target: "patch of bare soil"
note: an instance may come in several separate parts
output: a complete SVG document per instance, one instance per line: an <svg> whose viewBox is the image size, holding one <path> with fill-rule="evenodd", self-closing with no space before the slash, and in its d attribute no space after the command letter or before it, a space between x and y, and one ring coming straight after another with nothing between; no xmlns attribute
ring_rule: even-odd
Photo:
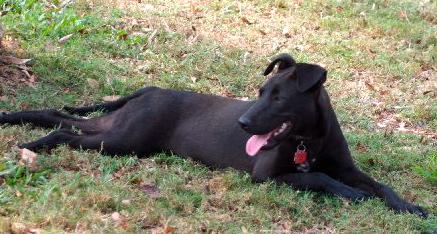
<svg viewBox="0 0 437 234"><path fill-rule="evenodd" d="M31 61L31 59L23 58L24 52L20 47L18 41L11 37L7 36L2 38L3 33L0 28L0 85L2 89L0 89L0 98L2 94L1 92L5 88L10 91L12 91L19 86L22 85L34 86L37 78L33 72L29 64Z"/></svg>

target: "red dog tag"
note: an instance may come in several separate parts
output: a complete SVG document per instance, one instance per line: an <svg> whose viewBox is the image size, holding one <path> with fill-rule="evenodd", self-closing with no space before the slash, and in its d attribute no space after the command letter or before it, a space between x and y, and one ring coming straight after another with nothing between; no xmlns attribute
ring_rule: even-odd
<svg viewBox="0 0 437 234"><path fill-rule="evenodd" d="M307 161L307 157L308 155L306 150L301 150L299 149L295 152L294 157L294 162L297 164L303 164Z"/></svg>

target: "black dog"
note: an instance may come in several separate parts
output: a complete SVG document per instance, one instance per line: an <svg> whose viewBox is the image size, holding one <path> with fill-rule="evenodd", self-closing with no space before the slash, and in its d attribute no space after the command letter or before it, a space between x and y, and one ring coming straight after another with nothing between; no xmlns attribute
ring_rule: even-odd
<svg viewBox="0 0 437 234"><path fill-rule="evenodd" d="M355 166L326 91L323 86L327 73L322 67L313 64L297 63L288 54L280 54L267 68L264 75L268 75L279 64L277 73L266 82L259 92L259 98L255 101L242 101L216 96L162 89L153 87L144 88L131 95L113 102L82 108L65 108L69 113L81 115L98 110L109 112L106 116L90 119L77 118L54 110L30 111L0 115L0 123L17 124L28 123L45 128L62 127L43 138L20 146L31 150L50 149L60 144L67 144L74 148L95 149L111 155L121 155L133 153L143 157L159 151L171 151L179 155L190 157L212 167L220 168L231 167L251 173L254 181L261 182L269 179L288 184L298 189L307 189L326 192L353 200L361 200L373 196L381 197L394 211L414 213L426 218L427 212L423 208L412 204L402 199L390 188L377 182L359 170ZM72 128L80 129L80 134L72 131Z"/></svg>

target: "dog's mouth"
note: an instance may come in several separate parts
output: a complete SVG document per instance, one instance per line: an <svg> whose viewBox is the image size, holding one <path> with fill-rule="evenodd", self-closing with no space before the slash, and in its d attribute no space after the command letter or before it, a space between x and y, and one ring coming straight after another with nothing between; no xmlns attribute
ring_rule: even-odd
<svg viewBox="0 0 437 234"><path fill-rule="evenodd" d="M283 123L278 127L271 131L265 134L261 135L254 135L250 137L246 144L246 153L250 156L254 156L259 153L260 150L269 150L273 148L278 145L281 141L287 137L287 136L291 131L293 127L293 126L292 122L288 121Z"/></svg>

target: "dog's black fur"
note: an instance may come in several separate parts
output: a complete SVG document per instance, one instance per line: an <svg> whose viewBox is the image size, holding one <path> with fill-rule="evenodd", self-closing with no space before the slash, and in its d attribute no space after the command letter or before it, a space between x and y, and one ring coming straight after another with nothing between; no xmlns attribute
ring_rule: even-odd
<svg viewBox="0 0 437 234"><path fill-rule="evenodd" d="M276 64L279 64L277 73L270 78L260 90L259 97L257 101L242 101L223 97L149 87L140 90L131 95L112 102L83 108L64 108L71 114L83 115L98 110L109 113L101 117L90 119L79 118L53 110L27 111L0 115L0 124L15 124L30 123L36 126L48 128L60 127L61 128L36 141L19 146L30 150L51 149L60 144L67 144L74 148L102 150L106 154L115 155L136 154L140 156L146 156L155 152L170 151L182 156L188 156L211 167L220 168L230 167L251 173L253 180L259 182L270 180L288 184L294 188L322 191L353 200L360 200L374 196L382 198L390 208L398 212L411 212L426 218L427 214L425 209L401 199L392 189L374 180L362 172L355 166L326 91L323 86L327 73L322 67L313 64L297 63L288 54L280 54L266 69L265 76L272 72ZM271 138L256 156L250 158L245 151L245 145L252 134L265 134L281 126L284 122L290 123L283 133ZM306 146L309 158L307 166L303 171L293 162L293 154L301 142ZM73 132L72 128L81 129L80 134Z"/></svg>

